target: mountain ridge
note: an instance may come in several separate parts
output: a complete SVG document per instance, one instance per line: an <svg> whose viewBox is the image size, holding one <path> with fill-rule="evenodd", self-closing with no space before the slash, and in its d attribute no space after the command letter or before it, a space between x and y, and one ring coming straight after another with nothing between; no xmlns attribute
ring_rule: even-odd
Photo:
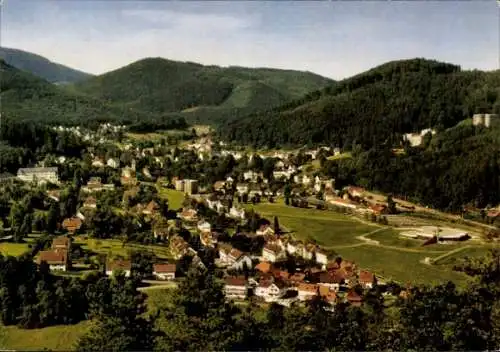
<svg viewBox="0 0 500 352"><path fill-rule="evenodd" d="M37 54L18 49L4 47L0 47L0 58L4 59L6 63L21 70L29 72L52 83L66 84L90 78L92 75L88 73L54 62L47 58Z"/></svg>
<svg viewBox="0 0 500 352"><path fill-rule="evenodd" d="M256 111L261 111L291 101L312 91L334 83L331 79L307 72L267 68L259 69L239 67L223 67L212 65L206 66L198 63L177 61L156 57L143 59L109 72L72 85L72 88L84 94L116 103L125 103L129 106L149 112L174 115L183 114L188 119L194 120L199 119L206 122L223 121L235 115L243 115ZM232 96L234 92L238 92L240 98ZM201 108L196 111L191 108ZM203 110L203 116L198 112ZM226 101L233 102L225 105Z"/></svg>

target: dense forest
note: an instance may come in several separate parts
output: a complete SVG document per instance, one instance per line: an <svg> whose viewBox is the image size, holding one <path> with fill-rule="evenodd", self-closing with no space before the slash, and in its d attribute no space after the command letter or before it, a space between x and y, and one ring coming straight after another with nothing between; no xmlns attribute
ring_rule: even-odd
<svg viewBox="0 0 500 352"><path fill-rule="evenodd" d="M176 116L183 116L189 121L208 122L221 121L274 107L291 101L311 92L331 84L332 80L307 72L270 69L255 69L239 67L230 67L206 66L189 62L180 62L159 58L147 58L116 70L78 83L73 86L75 90L106 101L125 104L130 107L143 111L161 114L170 113Z"/></svg>
<svg viewBox="0 0 500 352"><path fill-rule="evenodd" d="M351 149L354 144L360 144L364 150L386 143L391 145L400 143L402 133L408 133L431 127L441 131L454 125L477 112L500 112L500 72L463 71L457 66L440 62L421 59L390 62L353 77L343 80L328 88L309 94L304 98L263 113L257 113L220 126L219 133L222 139L262 147L276 147L288 145L297 145L325 143L343 148Z"/></svg>
<svg viewBox="0 0 500 352"><path fill-rule="evenodd" d="M476 127L471 124L463 124L445 131L430 138L425 138L423 145L416 148L406 147L404 153L395 154L390 146L381 145L365 151L356 148L352 158L324 161L322 171L326 175L335 178L337 186L355 184L387 193L393 193L402 198L408 198L441 209L458 212L462 211L462 206L469 205L482 208L500 203L500 128L489 129L482 127Z"/></svg>

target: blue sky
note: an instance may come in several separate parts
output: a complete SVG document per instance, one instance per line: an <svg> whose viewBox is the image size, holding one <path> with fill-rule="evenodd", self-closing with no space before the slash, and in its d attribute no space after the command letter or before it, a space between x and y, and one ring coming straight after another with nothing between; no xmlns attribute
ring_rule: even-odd
<svg viewBox="0 0 500 352"><path fill-rule="evenodd" d="M184 1L147 1L3 0L0 45L34 52L60 63L95 74L113 70L145 57L158 57L226 66L232 65L306 70L337 79L344 78L391 60L418 57L425 57L458 64L467 69L474 68L487 70L498 69L500 64L499 33L499 7L495 1L400 1L309 1L270 1L206 2Z"/></svg>

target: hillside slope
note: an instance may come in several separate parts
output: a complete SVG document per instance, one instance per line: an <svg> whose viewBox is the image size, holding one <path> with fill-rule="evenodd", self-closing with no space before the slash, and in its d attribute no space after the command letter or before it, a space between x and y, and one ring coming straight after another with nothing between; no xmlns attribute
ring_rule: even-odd
<svg viewBox="0 0 500 352"><path fill-rule="evenodd" d="M342 147L351 148L353 143L361 144L364 149L385 143L398 143L402 133L412 132L431 127L442 129L452 126L475 112L500 111L500 72L462 71L458 66L425 59L413 59L390 62L353 77L344 80L325 89L313 92L303 98L274 109L244 117L219 128L219 134L223 139L259 146L302 145L306 143L327 143Z"/></svg>
<svg viewBox="0 0 500 352"><path fill-rule="evenodd" d="M310 92L332 84L332 80L307 72L270 69L230 67L206 66L194 63L173 61L160 58L148 58L107 73L73 85L74 90L115 103L123 103L130 107L154 113L173 113L185 115L187 119L201 119L213 121L224 120L236 114L246 114L271 108L301 97Z"/></svg>
<svg viewBox="0 0 500 352"><path fill-rule="evenodd" d="M30 73L36 76L44 79L52 83L71 83L90 78L93 75L80 71L76 70L60 64L52 62L46 58L32 53L17 49L0 47L0 58L5 60L6 63L19 69Z"/></svg>
<svg viewBox="0 0 500 352"><path fill-rule="evenodd" d="M2 114L18 121L24 120L39 121L46 123L76 124L82 124L105 120L118 120L122 122L138 120L147 120L151 115L117 106L107 104L97 99L70 92L24 71L19 70L0 59L0 75L1 79L0 92Z"/></svg>

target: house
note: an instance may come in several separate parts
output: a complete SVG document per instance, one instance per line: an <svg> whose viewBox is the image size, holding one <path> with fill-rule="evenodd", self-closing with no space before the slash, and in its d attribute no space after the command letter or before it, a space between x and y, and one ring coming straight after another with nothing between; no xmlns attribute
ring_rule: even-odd
<svg viewBox="0 0 500 352"><path fill-rule="evenodd" d="M314 284L306 283L301 282L296 285L296 290L298 295L298 299L302 301L308 300L309 299L316 295L318 291L318 285Z"/></svg>
<svg viewBox="0 0 500 352"><path fill-rule="evenodd" d="M326 266L328 262L328 258L327 253L323 250L317 247L316 246L315 253L315 257L316 263Z"/></svg>
<svg viewBox="0 0 500 352"><path fill-rule="evenodd" d="M170 241L170 251L174 257L175 259L179 259L183 256L188 254L189 255L195 255L198 253L193 249L189 246L189 245L182 237L178 236L174 236Z"/></svg>
<svg viewBox="0 0 500 352"><path fill-rule="evenodd" d="M184 192L190 195L198 193L198 180L188 179L182 181L184 181Z"/></svg>
<svg viewBox="0 0 500 352"><path fill-rule="evenodd" d="M116 260L112 262L108 262L106 265L106 274L107 276L111 276L116 271L121 271L126 275L124 276L129 277L131 274L131 267L132 265L130 260Z"/></svg>
<svg viewBox="0 0 500 352"><path fill-rule="evenodd" d="M243 220L246 218L245 211L242 207L241 209L235 208L233 205L229 211L229 216L234 218Z"/></svg>
<svg viewBox="0 0 500 352"><path fill-rule="evenodd" d="M304 281L305 277L305 274L303 273L294 273L293 275L289 276L288 281L294 284L297 284Z"/></svg>
<svg viewBox="0 0 500 352"><path fill-rule="evenodd" d="M159 263L158 263L153 265L153 274L156 278L158 280L171 280L175 279L176 266L175 264Z"/></svg>
<svg viewBox="0 0 500 352"><path fill-rule="evenodd" d="M367 271L361 270L359 273L359 283L365 288L372 288L376 281L375 275Z"/></svg>
<svg viewBox="0 0 500 352"><path fill-rule="evenodd" d="M79 217L72 217L70 218L66 218L62 223L62 227L70 233L74 233L79 230L82 226L83 222L82 221Z"/></svg>
<svg viewBox="0 0 500 352"><path fill-rule="evenodd" d="M269 273L272 269L272 264L268 262L261 262L254 268L258 271L264 273Z"/></svg>
<svg viewBox="0 0 500 352"><path fill-rule="evenodd" d="M262 252L262 256L263 260L274 263L275 262L282 257L284 253L280 247L274 244L267 244L263 247Z"/></svg>
<svg viewBox="0 0 500 352"><path fill-rule="evenodd" d="M197 211L193 209L185 209L179 214L178 215L179 218L185 221L189 222L193 222L197 221Z"/></svg>
<svg viewBox="0 0 500 352"><path fill-rule="evenodd" d="M211 224L209 222L205 221L201 220L203 221L198 222L197 227L200 232L210 232L211 230Z"/></svg>
<svg viewBox="0 0 500 352"><path fill-rule="evenodd" d="M359 198L363 197L365 190L364 188L352 186L349 186L347 189L348 193L353 197L359 197Z"/></svg>
<svg viewBox="0 0 500 352"><path fill-rule="evenodd" d="M53 250L40 251L37 261L38 265L45 261L48 264L51 271L67 271L70 266L70 259L68 255L68 251L63 249L51 249Z"/></svg>
<svg viewBox="0 0 500 352"><path fill-rule="evenodd" d="M97 206L97 199L91 196L89 197L87 197L83 204L83 207L86 208L94 208L94 210Z"/></svg>
<svg viewBox="0 0 500 352"><path fill-rule="evenodd" d="M39 167L37 168L21 168L18 170L17 177L21 180L25 182L32 182L36 180L38 184L42 184L48 182L54 183L58 183L59 181L58 175L58 171L57 167Z"/></svg>
<svg viewBox="0 0 500 352"><path fill-rule="evenodd" d="M236 185L236 189L239 194L249 193L249 185L245 183L239 183Z"/></svg>
<svg viewBox="0 0 500 352"><path fill-rule="evenodd" d="M103 185L101 182L101 178L99 177L91 177L87 183L83 188L82 186L82 191L89 193L94 192L98 192L102 190L103 190Z"/></svg>
<svg viewBox="0 0 500 352"><path fill-rule="evenodd" d="M300 242L296 241L288 241L286 245L286 252L291 255L297 255L298 250Z"/></svg>
<svg viewBox="0 0 500 352"><path fill-rule="evenodd" d="M135 177L135 167L133 168L127 166L122 169L121 176L125 178L130 178Z"/></svg>
<svg viewBox="0 0 500 352"><path fill-rule="evenodd" d="M94 158L91 164L94 167L102 167L104 166L104 162L103 159L97 157L95 158Z"/></svg>
<svg viewBox="0 0 500 352"><path fill-rule="evenodd" d="M267 302L275 300L281 296L286 292L286 285L282 281L276 280L273 282L270 280L265 279L261 279L256 287L254 292L255 296L261 297Z"/></svg>
<svg viewBox="0 0 500 352"><path fill-rule="evenodd" d="M215 235L211 232L200 232L200 241L204 246L209 247L215 247L215 244L217 244L217 237L219 236L213 236Z"/></svg>
<svg viewBox="0 0 500 352"><path fill-rule="evenodd" d="M261 177L262 179L263 175L262 173L258 173L251 170L250 171L244 172L243 175L243 179L247 182L257 182L258 178Z"/></svg>
<svg viewBox="0 0 500 352"><path fill-rule="evenodd" d="M261 225L259 229L256 231L256 235L260 236L273 235L274 235L274 231L272 227L268 224L263 224L265 225Z"/></svg>
<svg viewBox="0 0 500 352"><path fill-rule="evenodd" d="M109 158L107 161L107 166L108 166L115 169L119 167L120 165L120 163L118 159L114 158Z"/></svg>
<svg viewBox="0 0 500 352"><path fill-rule="evenodd" d="M60 200L60 190L50 190L46 192L48 197L49 198L57 202L61 201Z"/></svg>
<svg viewBox="0 0 500 352"><path fill-rule="evenodd" d="M311 244L304 245L302 248L302 257L307 260L312 260L314 257L316 249L316 247L314 244L310 243Z"/></svg>
<svg viewBox="0 0 500 352"><path fill-rule="evenodd" d="M175 190L184 192L184 180L175 180L174 184L175 186Z"/></svg>
<svg viewBox="0 0 500 352"><path fill-rule="evenodd" d="M213 187L215 191L220 191L224 190L226 182L222 181L216 181L213 186Z"/></svg>
<svg viewBox="0 0 500 352"><path fill-rule="evenodd" d="M246 267L247 269L251 269L253 266L251 257L244 253L234 248L230 251L228 258L230 263L230 269L241 270L242 270Z"/></svg>
<svg viewBox="0 0 500 352"><path fill-rule="evenodd" d="M70 239L66 236L59 236L55 238L54 238L52 242L52 249L57 250L64 250L69 251L70 249L71 243Z"/></svg>
<svg viewBox="0 0 500 352"><path fill-rule="evenodd" d="M160 205L153 200L151 201L150 201L146 207L142 212L143 214L148 215L153 215L157 214L160 210Z"/></svg>
<svg viewBox="0 0 500 352"><path fill-rule="evenodd" d="M151 179L152 177L152 176L148 168L146 167L145 166L142 170L142 175L146 177L147 178Z"/></svg>
<svg viewBox="0 0 500 352"><path fill-rule="evenodd" d="M319 289L319 295L325 299L331 306L334 306L337 300L337 295L336 291L332 290L327 287L323 286L320 286Z"/></svg>
<svg viewBox="0 0 500 352"><path fill-rule="evenodd" d="M320 286L328 287L330 289L336 290L338 291L341 285L345 284L345 279L341 273L333 272L321 272L318 277L319 285Z"/></svg>
<svg viewBox="0 0 500 352"><path fill-rule="evenodd" d="M245 277L225 277L224 291L227 298L234 299L245 299L247 292L247 283Z"/></svg>
<svg viewBox="0 0 500 352"><path fill-rule="evenodd" d="M347 293L346 298L347 302L348 302L352 305L357 307L361 306L363 300L362 297L353 290L351 290Z"/></svg>

